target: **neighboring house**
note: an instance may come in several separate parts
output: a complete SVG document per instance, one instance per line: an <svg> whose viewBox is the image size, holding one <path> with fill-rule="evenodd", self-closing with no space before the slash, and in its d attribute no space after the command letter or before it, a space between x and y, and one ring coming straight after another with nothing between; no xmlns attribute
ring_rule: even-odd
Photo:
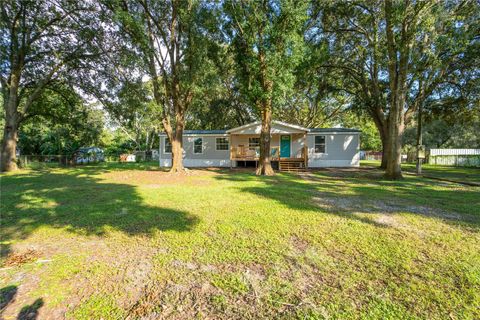
<svg viewBox="0 0 480 320"><path fill-rule="evenodd" d="M298 171L306 168L327 167L354 167L359 166L359 130L340 128L314 128L310 129L278 121L272 121L271 134L271 160L274 168L287 171ZM259 140L261 128L261 122L255 122L246 125L228 130L185 130L183 135L184 167L232 167L254 165L259 161ZM159 165L163 167L171 166L171 145L165 133L160 133Z"/></svg>

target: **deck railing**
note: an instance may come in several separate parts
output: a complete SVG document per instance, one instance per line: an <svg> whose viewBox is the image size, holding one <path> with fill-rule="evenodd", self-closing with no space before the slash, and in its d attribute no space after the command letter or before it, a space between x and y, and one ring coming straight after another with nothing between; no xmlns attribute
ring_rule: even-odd
<svg viewBox="0 0 480 320"><path fill-rule="evenodd" d="M230 159L233 160L252 160L250 161L258 160L260 155L260 147L252 147L240 145L238 146L232 146L230 150ZM280 149L277 145L276 147L271 147L271 160L278 160L280 157Z"/></svg>
<svg viewBox="0 0 480 320"><path fill-rule="evenodd" d="M251 147L240 145L236 146L231 146L230 151L230 160L245 161L259 161L260 151L259 147ZM303 146L301 150L301 157L293 157L299 160L303 160L303 167L308 169L308 146ZM271 147L271 160L276 161L280 161L280 146ZM285 159L291 159L290 157Z"/></svg>

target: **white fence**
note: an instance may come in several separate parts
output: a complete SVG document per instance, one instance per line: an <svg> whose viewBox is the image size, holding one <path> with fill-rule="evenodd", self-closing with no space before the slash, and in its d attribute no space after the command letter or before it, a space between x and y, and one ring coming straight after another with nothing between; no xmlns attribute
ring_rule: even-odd
<svg viewBox="0 0 480 320"><path fill-rule="evenodd" d="M454 166L480 166L480 149L430 149L429 164L443 165Z"/></svg>

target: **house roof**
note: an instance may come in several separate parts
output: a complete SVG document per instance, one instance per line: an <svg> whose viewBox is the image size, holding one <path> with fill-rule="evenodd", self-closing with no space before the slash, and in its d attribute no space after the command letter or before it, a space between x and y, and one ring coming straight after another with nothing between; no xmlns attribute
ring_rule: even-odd
<svg viewBox="0 0 480 320"><path fill-rule="evenodd" d="M227 133L226 130L185 130L182 132L186 135L222 135ZM166 135L166 133L165 132L161 132L160 135Z"/></svg>
<svg viewBox="0 0 480 320"><path fill-rule="evenodd" d="M184 133L187 134L225 134L226 132L226 130L184 130Z"/></svg>
<svg viewBox="0 0 480 320"><path fill-rule="evenodd" d="M349 133L356 132L360 133L362 131L357 129L343 128L312 128L308 130L310 131L308 132L315 133L323 133L342 132Z"/></svg>
<svg viewBox="0 0 480 320"><path fill-rule="evenodd" d="M306 128L296 125L289 124L284 122L273 120L272 123L274 125L278 125L289 128L299 131L304 131L308 133L360 133L361 130L345 128ZM260 125L262 121L258 121L251 123L238 127L227 130L184 130L184 135L222 135L235 132L244 130L251 127ZM165 135L165 131L159 134L161 135Z"/></svg>
<svg viewBox="0 0 480 320"><path fill-rule="evenodd" d="M277 125L278 125L292 129L302 131L306 131L307 133L310 129L306 128L296 125L290 124L283 122L275 120L272 120L272 126ZM250 127L261 125L261 121L257 121L252 123L251 123L238 127L227 130L226 132L229 133L240 131L244 130Z"/></svg>

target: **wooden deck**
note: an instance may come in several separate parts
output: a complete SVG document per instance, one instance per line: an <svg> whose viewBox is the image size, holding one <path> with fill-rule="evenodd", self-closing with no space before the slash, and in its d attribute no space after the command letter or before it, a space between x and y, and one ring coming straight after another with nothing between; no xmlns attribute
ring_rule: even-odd
<svg viewBox="0 0 480 320"><path fill-rule="evenodd" d="M308 166L308 152L307 147L303 146L301 157L287 157L289 158L280 157L280 147L271 147L271 156L270 161L279 161L279 171L296 172L301 171L305 171ZM238 146L236 147L231 147L230 154L230 161L252 161L259 162L259 147L251 148L243 146Z"/></svg>

